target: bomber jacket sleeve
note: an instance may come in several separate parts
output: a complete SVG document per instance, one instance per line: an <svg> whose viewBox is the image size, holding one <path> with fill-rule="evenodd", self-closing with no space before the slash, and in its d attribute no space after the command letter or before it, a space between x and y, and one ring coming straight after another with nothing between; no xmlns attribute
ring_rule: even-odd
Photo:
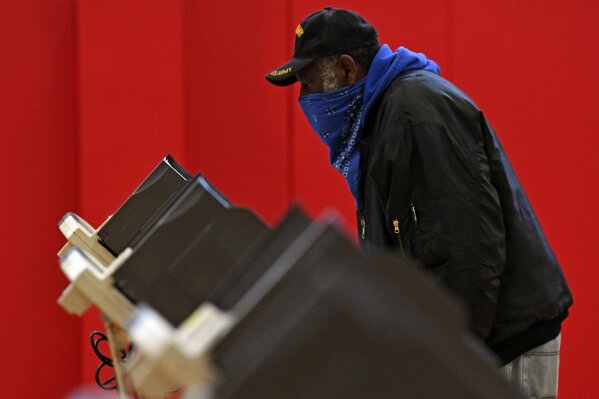
<svg viewBox="0 0 599 399"><path fill-rule="evenodd" d="M382 199L389 234L394 235L407 256L414 258L437 277L450 291L463 301L469 311L471 328L482 340L488 337L494 319L499 287L499 280L505 265L505 238L502 214L498 195L490 180L488 162L479 132L452 131L446 124L424 123L400 126L396 123L383 123L381 128L394 130L381 133L388 140L381 148L377 163L371 173L378 177L379 194Z"/></svg>

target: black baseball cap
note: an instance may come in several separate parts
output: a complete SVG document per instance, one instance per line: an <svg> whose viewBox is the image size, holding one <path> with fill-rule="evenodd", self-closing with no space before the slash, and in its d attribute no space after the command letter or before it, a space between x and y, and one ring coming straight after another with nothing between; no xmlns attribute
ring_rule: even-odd
<svg viewBox="0 0 599 399"><path fill-rule="evenodd" d="M316 59L323 57L342 54L347 50L374 45L378 44L378 35L374 27L357 13L348 10L325 7L325 8L306 17L297 27L295 31L295 41L294 54L292 59L265 76L268 81L277 86L287 86L297 81L296 73Z"/></svg>

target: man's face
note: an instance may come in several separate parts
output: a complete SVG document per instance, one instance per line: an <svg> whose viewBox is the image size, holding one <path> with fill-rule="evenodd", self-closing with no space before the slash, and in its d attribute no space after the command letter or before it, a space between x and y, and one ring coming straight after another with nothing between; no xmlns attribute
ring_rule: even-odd
<svg viewBox="0 0 599 399"><path fill-rule="evenodd" d="M338 58L328 59L320 59L313 62L297 73L296 77L301 86L300 92L300 96L315 93L321 93L334 91L346 86L350 86L365 75L365 71L360 67L356 63L350 55L342 55Z"/></svg>
<svg viewBox="0 0 599 399"><path fill-rule="evenodd" d="M301 86L300 91L300 96L315 93L322 93L324 92L322 75L319 68L318 61L315 61L310 64L297 73L296 77Z"/></svg>

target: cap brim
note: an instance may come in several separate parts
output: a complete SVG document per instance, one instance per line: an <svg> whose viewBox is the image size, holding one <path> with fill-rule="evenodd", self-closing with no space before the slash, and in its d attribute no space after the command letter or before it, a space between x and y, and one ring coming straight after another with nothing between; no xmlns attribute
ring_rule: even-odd
<svg viewBox="0 0 599 399"><path fill-rule="evenodd" d="M297 81L296 74L302 69L311 63L315 59L304 59L294 58L290 60L290 61L271 72L265 75L265 78L271 83L278 86L287 86L292 84Z"/></svg>

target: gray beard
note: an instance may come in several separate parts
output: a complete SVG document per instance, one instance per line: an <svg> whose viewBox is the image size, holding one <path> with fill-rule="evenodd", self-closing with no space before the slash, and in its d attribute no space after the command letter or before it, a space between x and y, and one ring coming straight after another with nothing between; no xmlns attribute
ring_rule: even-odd
<svg viewBox="0 0 599 399"><path fill-rule="evenodd" d="M320 70L323 88L324 93L339 90L341 87L335 73L335 67L337 63L337 57L327 57L320 60Z"/></svg>
<svg viewBox="0 0 599 399"><path fill-rule="evenodd" d="M334 73L330 76L327 76L326 79L323 79L323 89L325 93L335 91L340 89L341 88L337 79L337 78Z"/></svg>

